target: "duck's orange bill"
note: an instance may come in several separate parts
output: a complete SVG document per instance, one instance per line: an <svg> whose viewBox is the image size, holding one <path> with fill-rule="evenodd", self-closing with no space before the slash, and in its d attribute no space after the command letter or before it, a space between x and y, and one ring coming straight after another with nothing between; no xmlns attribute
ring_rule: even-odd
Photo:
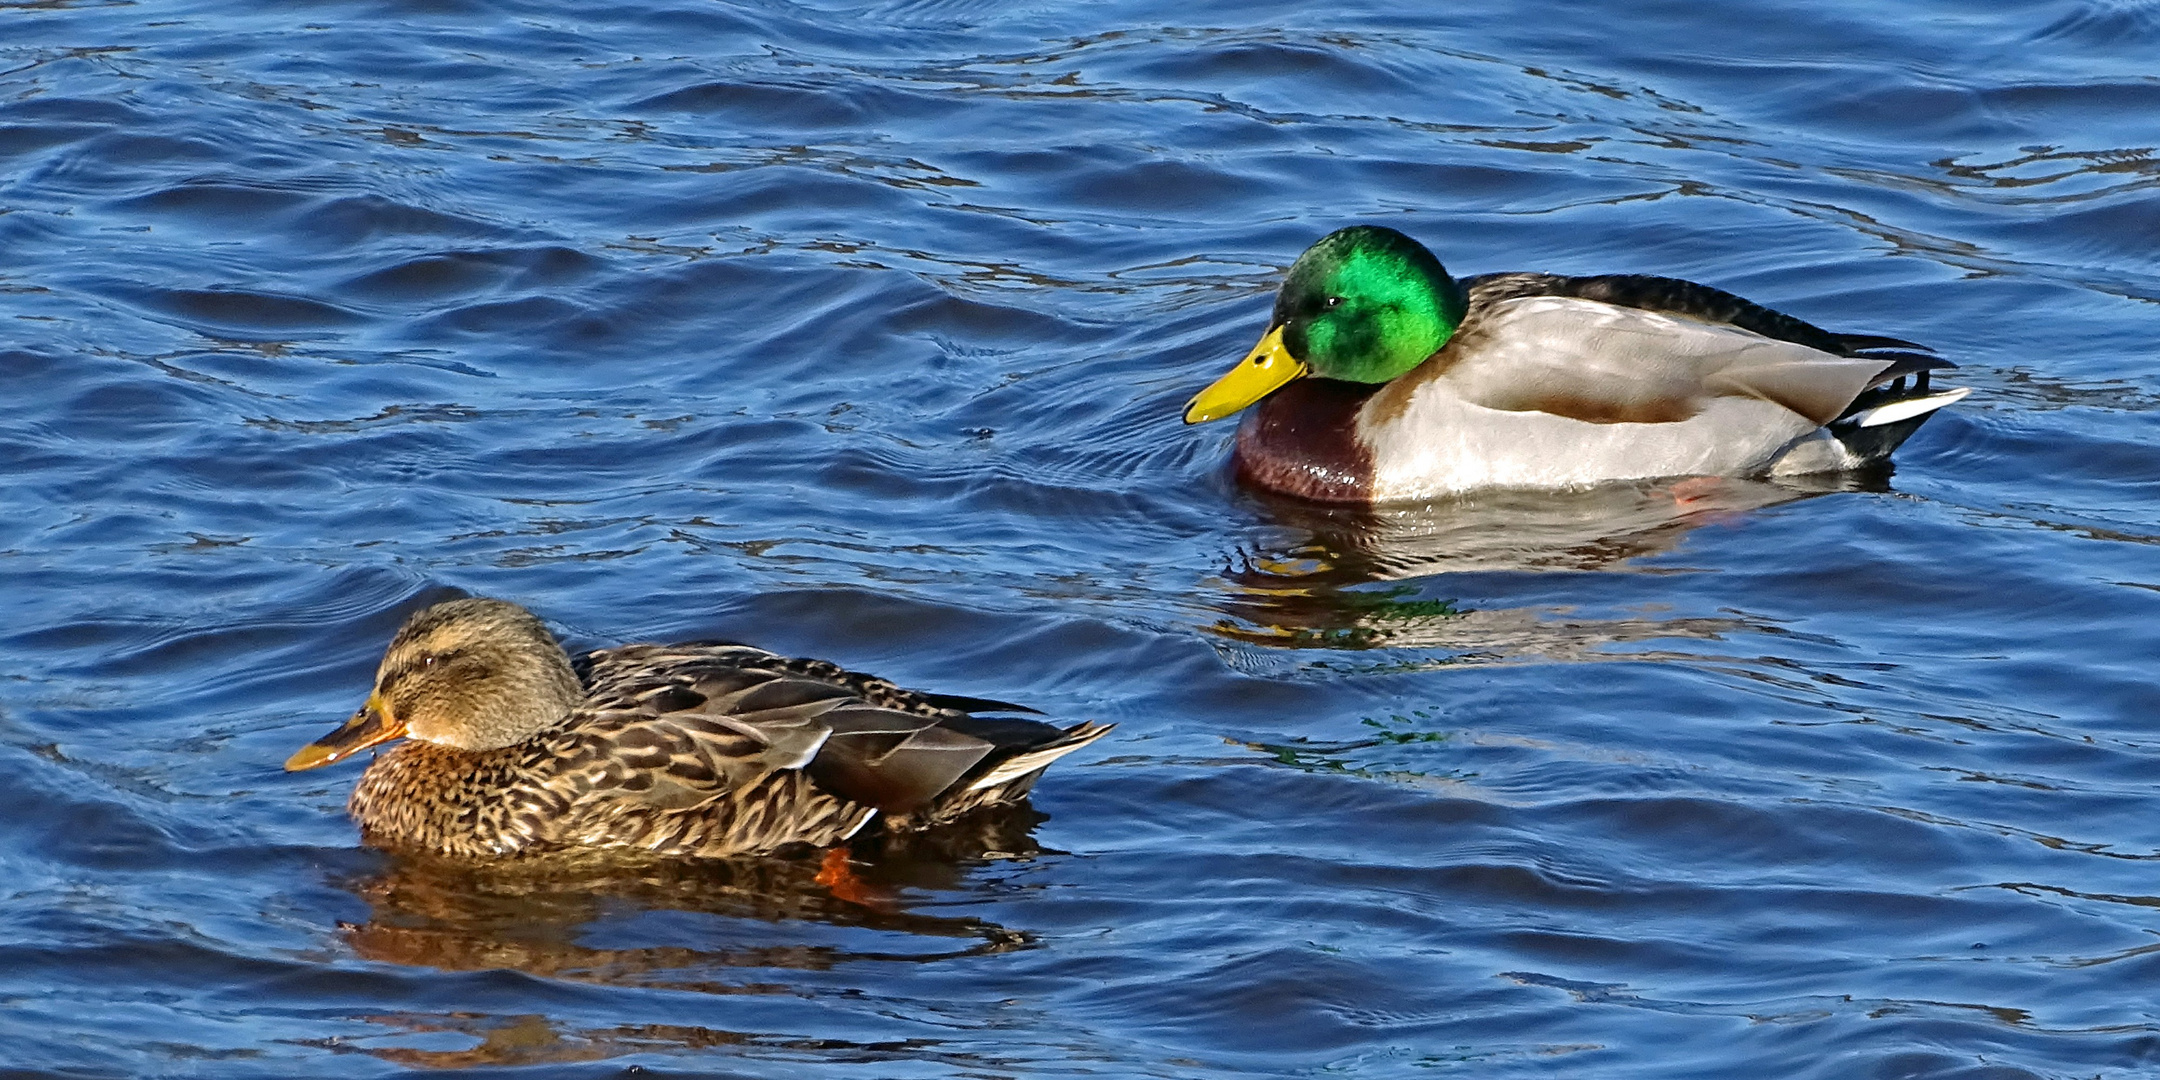
<svg viewBox="0 0 2160 1080"><path fill-rule="evenodd" d="M1283 327L1279 325L1270 330L1239 364L1191 399L1184 416L1186 424L1196 424L1232 415L1260 400L1290 381L1306 373L1306 366L1288 353L1282 342Z"/></svg>
<svg viewBox="0 0 2160 1080"><path fill-rule="evenodd" d="M284 763L285 771L302 771L333 763L364 749L401 737L406 733L404 724L386 717L379 697L371 696L365 706L331 733L303 747Z"/></svg>

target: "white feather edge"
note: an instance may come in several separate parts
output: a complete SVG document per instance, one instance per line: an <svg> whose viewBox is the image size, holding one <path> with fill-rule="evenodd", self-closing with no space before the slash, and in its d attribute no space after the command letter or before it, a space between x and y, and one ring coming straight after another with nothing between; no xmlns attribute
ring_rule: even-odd
<svg viewBox="0 0 2160 1080"><path fill-rule="evenodd" d="M968 787L966 791L978 791L993 787L1043 769L1065 755L1089 745L1111 730L1111 725L1105 725L1066 744L1017 755L995 767Z"/></svg>
<svg viewBox="0 0 2160 1080"><path fill-rule="evenodd" d="M1894 423L1927 413L1959 401L1971 393L1972 388L1964 387L1922 397L1900 400L1855 413L1836 422L1840 426L1871 427Z"/></svg>
<svg viewBox="0 0 2160 1080"><path fill-rule="evenodd" d="M850 840L877 816L878 810L874 807L869 807L856 822L840 839L845 840Z"/></svg>

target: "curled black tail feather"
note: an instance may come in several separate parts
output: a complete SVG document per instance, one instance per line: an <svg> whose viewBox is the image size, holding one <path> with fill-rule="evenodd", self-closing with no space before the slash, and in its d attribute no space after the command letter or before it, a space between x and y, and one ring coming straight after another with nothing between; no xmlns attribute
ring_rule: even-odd
<svg viewBox="0 0 2160 1080"><path fill-rule="evenodd" d="M1886 351L1909 351L1932 354L1935 350L1923 344L1884 335L1839 333L1834 335L1844 352L1848 355Z"/></svg>

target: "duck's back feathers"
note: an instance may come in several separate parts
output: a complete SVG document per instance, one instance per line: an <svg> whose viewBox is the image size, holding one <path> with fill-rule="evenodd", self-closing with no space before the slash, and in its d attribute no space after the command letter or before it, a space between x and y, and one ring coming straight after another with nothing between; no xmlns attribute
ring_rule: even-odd
<svg viewBox="0 0 2160 1080"><path fill-rule="evenodd" d="M1721 289L1678 278L1637 274L1570 276L1517 272L1472 276L1461 280L1470 301L1465 323L1476 319L1480 307L1491 307L1511 300L1536 296L1571 297L1615 306L1675 315L1715 325L1727 325L1836 355L1848 354L1845 337ZM1857 339L1909 345L1893 339L1858 334Z"/></svg>
<svg viewBox="0 0 2160 1080"><path fill-rule="evenodd" d="M561 846L627 846L669 854L714 856L766 850L792 843L831 844L846 839L881 813L900 828L929 825L991 802L1019 798L1048 763L1099 738L1108 728L1088 723L1065 729L1029 719L976 717L954 705L1009 711L1005 703L918 693L823 661L789 658L741 645L630 646L587 653L571 662L586 689L586 700L567 720L476 780L470 778L476 756L410 741L385 756L354 791L351 809L371 840L391 846L424 846L451 854L499 854ZM414 769L430 772L421 784L399 775Z"/></svg>
<svg viewBox="0 0 2160 1080"><path fill-rule="evenodd" d="M1952 365L1896 338L1837 334L1713 288L1675 279L1637 275L1573 278L1536 274L1503 274L1467 279L1468 313L1456 334L1425 364L1381 388L1359 414L1359 439L1372 450L1371 498L1418 498L1489 486L1567 487L1625 478L1693 474L1740 475L1847 467L1882 455L1881 438L1836 443L1836 453L1785 456L1819 434L1834 441L1838 422L1890 400L1924 399L1927 372ZM1905 388L1908 375L1921 393Z"/></svg>
<svg viewBox="0 0 2160 1080"><path fill-rule="evenodd" d="M1596 424L1676 424L1696 418L1716 397L1748 398L1779 405L1812 428L1833 420L1893 362L1879 358L1842 356L1740 327L1569 296L1518 296L1489 306L1425 365L1390 384L1375 401L1378 421L1392 404L1406 407L1415 396L1435 388L1481 408L1512 412L1535 412Z"/></svg>
<svg viewBox="0 0 2160 1080"><path fill-rule="evenodd" d="M1931 346L1884 335L1833 332L1718 288L1682 279L1650 275L1608 275L1572 276L1511 272L1464 278L1472 317L1509 300L1537 296L1573 297L1616 306L1674 315L1714 325L1733 327L1839 357L1880 359L1889 363L1875 378L1878 385L1909 374L1956 367L1954 363L1934 355Z"/></svg>

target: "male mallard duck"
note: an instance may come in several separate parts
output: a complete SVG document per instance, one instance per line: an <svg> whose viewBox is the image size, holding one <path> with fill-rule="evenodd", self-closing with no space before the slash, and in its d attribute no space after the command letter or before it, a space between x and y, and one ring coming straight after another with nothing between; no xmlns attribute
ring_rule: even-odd
<svg viewBox="0 0 2160 1080"><path fill-rule="evenodd" d="M830 845L845 840L882 813L889 828L924 828L977 808L1020 799L1049 763L1100 738L1110 728L1086 722L1064 730L1033 720L976 717L976 711L1025 711L1004 703L910 691L824 661L785 658L747 646L634 644L569 658L538 618L513 603L475 597L436 604L409 617L387 648L367 703L344 725L290 757L286 770L312 769L401 736L409 739L374 760L350 796L349 809L370 844L461 857L501 856L557 849L616 847L689 857L758 853L790 844Z"/></svg>
<svg viewBox="0 0 2160 1080"><path fill-rule="evenodd" d="M1832 471L1883 459L1935 410L1965 396L1968 390L1930 391L1929 371L1954 366L1899 338L1833 333L1718 289L1678 279L1639 275L1573 277L1502 272L1455 280L1424 246L1394 229L1356 225L1323 238L1297 258L1278 294L1268 331L1242 363L1190 400L1186 423L1214 420L1262 402L1237 431L1235 458L1241 477L1259 486L1321 501L1354 503L1425 498L1485 487L1574 487L1621 479L1689 475L1767 475Z"/></svg>

